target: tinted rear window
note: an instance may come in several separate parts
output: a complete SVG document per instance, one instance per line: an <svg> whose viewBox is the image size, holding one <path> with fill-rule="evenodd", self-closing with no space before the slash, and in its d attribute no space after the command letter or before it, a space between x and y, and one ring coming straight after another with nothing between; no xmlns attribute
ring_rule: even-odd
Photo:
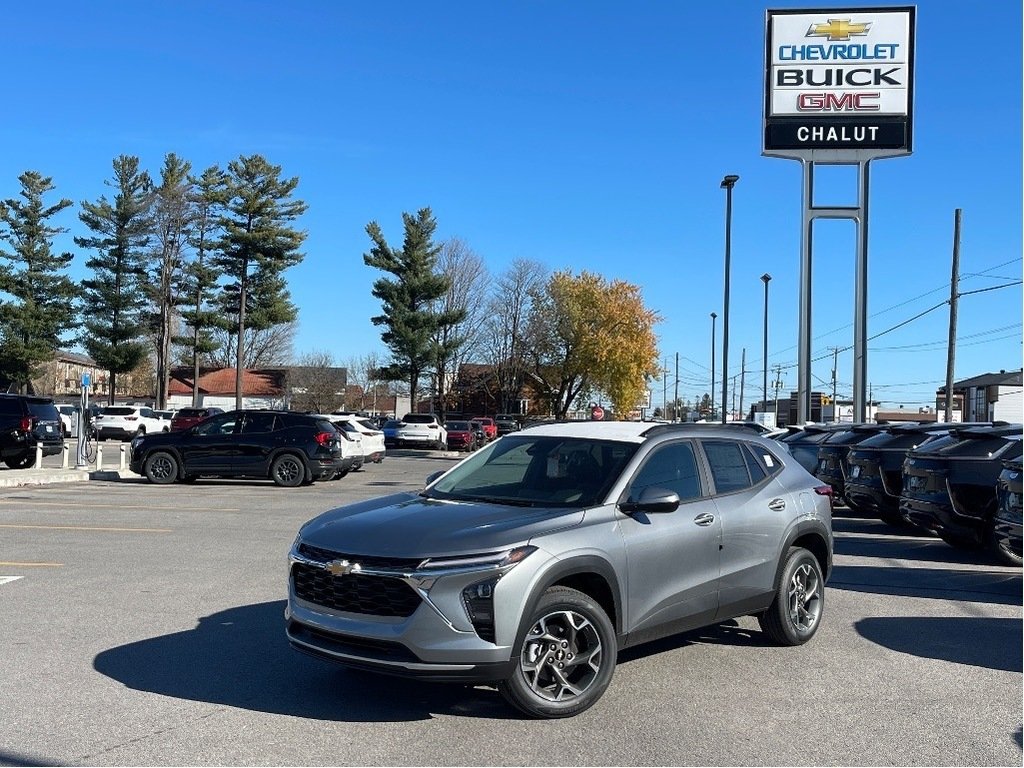
<svg viewBox="0 0 1024 768"><path fill-rule="evenodd" d="M408 424L426 424L435 423L435 416L428 414L409 414L404 417L403 421Z"/></svg>
<svg viewBox="0 0 1024 768"><path fill-rule="evenodd" d="M452 431L467 431L471 428L468 422L460 421L453 421L446 424L446 429Z"/></svg>
<svg viewBox="0 0 1024 768"><path fill-rule="evenodd" d="M50 403L43 403L28 401L29 413L39 419L48 420L59 420L59 414L54 404Z"/></svg>
<svg viewBox="0 0 1024 768"><path fill-rule="evenodd" d="M206 409L189 408L182 408L174 415L177 417L184 417L189 418L206 415L207 411Z"/></svg>
<svg viewBox="0 0 1024 768"><path fill-rule="evenodd" d="M109 415L120 416L135 415L137 409L130 407L107 406L102 411L102 415Z"/></svg>

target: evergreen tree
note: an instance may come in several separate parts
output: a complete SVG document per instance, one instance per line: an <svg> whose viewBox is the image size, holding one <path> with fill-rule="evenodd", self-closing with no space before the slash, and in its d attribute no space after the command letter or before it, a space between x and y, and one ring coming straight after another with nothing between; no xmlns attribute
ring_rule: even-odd
<svg viewBox="0 0 1024 768"><path fill-rule="evenodd" d="M437 341L438 330L442 325L457 322L461 315L434 311L435 304L448 290L448 279L436 270L440 248L431 241L437 224L429 208L423 208L414 215L403 213L405 235L402 250L394 250L387 243L377 222L369 223L365 229L373 242L372 250L363 256L364 263L393 275L395 279L381 278L373 283L372 295L383 302L383 314L372 318L373 324L384 327L381 338L391 351L392 362L382 370L382 378L409 381L412 409L416 410L418 386L421 376L435 364L441 351Z"/></svg>
<svg viewBox="0 0 1024 768"><path fill-rule="evenodd" d="M236 349L236 408L242 408L242 381L245 331L250 320L257 323L282 323L294 320L297 312L288 295L281 275L285 269L302 261L303 254L298 250L305 238L305 233L288 226L308 209L305 203L292 197L299 178L280 179L281 167L269 164L261 155L243 156L229 163L224 214L218 221L223 230L213 262L230 281L223 288L220 304L233 318Z"/></svg>
<svg viewBox="0 0 1024 768"><path fill-rule="evenodd" d="M113 160L114 180L107 183L116 190L113 204L103 195L95 202L83 202L79 218L93 234L87 237L75 237L76 245L97 252L85 263L94 275L82 281L84 329L80 340L87 353L109 373L108 403L114 403L117 374L131 371L146 357L148 347L142 340L146 296L144 284L148 277L147 250L151 240L152 182L147 172L140 170L138 157L122 155Z"/></svg>
<svg viewBox="0 0 1024 768"><path fill-rule="evenodd" d="M210 250L220 235L216 223L226 196L226 175L215 165L203 171L202 177L190 179L193 189L193 220L189 244L194 252L194 258L185 264L178 286L178 293L181 303L179 309L183 322L190 330L189 334L175 337L172 342L182 349L182 361L193 367L193 407L199 407L198 383L201 360L219 347L214 337L214 331L223 327L222 315L210 304L220 273L211 264Z"/></svg>
<svg viewBox="0 0 1024 768"><path fill-rule="evenodd" d="M153 305L149 323L155 341L156 353L156 402L158 408L166 408L170 376L171 349L174 330L176 307L181 301L179 294L185 263L185 251L190 239L195 216L193 192L189 175L191 164L172 153L165 155L159 186L154 190L152 216L155 238L154 261L148 287Z"/></svg>
<svg viewBox="0 0 1024 768"><path fill-rule="evenodd" d="M36 366L52 359L61 342L61 335L75 326L74 313L68 310L78 292L75 283L62 272L67 269L73 258L71 253L56 254L52 250L53 237L68 230L50 224L49 219L74 204L65 198L48 207L42 197L55 189L51 178L34 171L27 171L18 177L21 184L20 200L16 198L0 201L0 240L10 246L10 251L0 249L0 257L9 263L0 264L0 291L14 299L0 305L0 372L18 385L20 393L25 394Z"/></svg>

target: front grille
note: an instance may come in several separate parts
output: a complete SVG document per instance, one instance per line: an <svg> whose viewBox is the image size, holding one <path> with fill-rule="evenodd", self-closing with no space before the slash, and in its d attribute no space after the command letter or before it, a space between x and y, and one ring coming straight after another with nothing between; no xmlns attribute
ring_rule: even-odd
<svg viewBox="0 0 1024 768"><path fill-rule="evenodd" d="M292 577L295 593L299 599L335 610L384 617L409 617L420 604L421 598L409 585L398 579L352 574L336 577L324 569L296 562L292 569Z"/></svg>
<svg viewBox="0 0 1024 768"><path fill-rule="evenodd" d="M417 662L421 660L405 646L397 642L363 638L345 634L328 632L292 622L289 627L289 632L295 639L312 643L322 648L326 648L339 653L382 661L405 662Z"/></svg>
<svg viewBox="0 0 1024 768"><path fill-rule="evenodd" d="M364 569L390 569L402 571L415 570L425 558L400 558L346 554L301 543L298 549L299 554L313 561L325 563L335 560L347 560L352 563L357 563Z"/></svg>

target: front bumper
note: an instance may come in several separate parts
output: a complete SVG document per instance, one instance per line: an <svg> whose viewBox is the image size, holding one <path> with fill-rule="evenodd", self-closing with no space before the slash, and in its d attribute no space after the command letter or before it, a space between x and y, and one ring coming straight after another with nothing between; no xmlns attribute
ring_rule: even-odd
<svg viewBox="0 0 1024 768"><path fill-rule="evenodd" d="M994 521L993 532L993 545L1019 558L1022 558L1022 524L1020 520L1009 520L997 515Z"/></svg>
<svg viewBox="0 0 1024 768"><path fill-rule="evenodd" d="M296 567L325 570L319 577L331 585L326 563L306 557L294 547L289 558L288 600L285 613L287 638L294 649L340 664L395 675L438 681L491 682L507 678L513 670L512 648L534 575L550 558L538 550L522 562L511 566L463 566L440 570L425 570L363 567L358 573L360 599L376 591L376 580L390 579L389 588L404 592L406 587L416 594L411 612L398 610L398 615L386 615L384 610L371 613L343 610L299 597L296 587ZM497 578L492 594L494 642L480 636L463 601L463 591L469 586ZM332 578L348 579L350 574Z"/></svg>
<svg viewBox="0 0 1024 768"><path fill-rule="evenodd" d="M939 536L955 537L967 541L981 542L981 521L958 516L947 492L933 492L902 496L900 504L900 512L906 521Z"/></svg>

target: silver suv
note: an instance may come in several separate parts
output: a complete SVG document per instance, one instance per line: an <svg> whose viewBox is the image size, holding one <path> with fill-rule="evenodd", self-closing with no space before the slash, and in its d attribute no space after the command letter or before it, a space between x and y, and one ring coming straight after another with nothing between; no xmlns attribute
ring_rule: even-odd
<svg viewBox="0 0 1024 768"><path fill-rule="evenodd" d="M290 551L287 617L288 640L298 650L355 667L434 680L494 683L509 702L533 717L570 717L592 706L610 684L619 649L742 615L756 615L764 632L777 644L799 645L812 638L821 623L832 556L831 491L791 459L781 446L741 428L626 422L574 422L543 425L509 434L430 481L424 490L365 501L325 513L303 525Z"/></svg>

